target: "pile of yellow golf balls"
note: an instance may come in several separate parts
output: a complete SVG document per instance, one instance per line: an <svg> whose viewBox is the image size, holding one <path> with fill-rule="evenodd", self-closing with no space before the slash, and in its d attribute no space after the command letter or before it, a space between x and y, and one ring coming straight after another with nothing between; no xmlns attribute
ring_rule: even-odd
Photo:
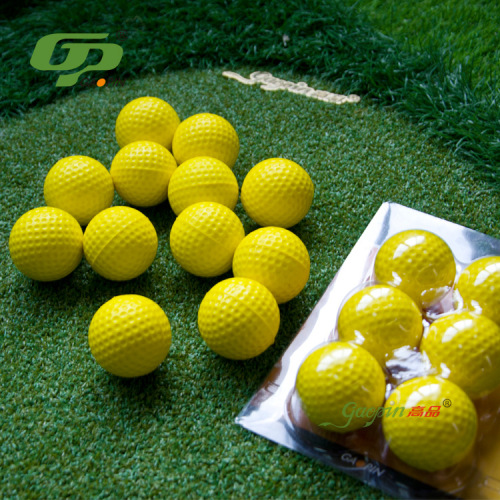
<svg viewBox="0 0 500 500"><path fill-rule="evenodd" d="M265 227L245 237L243 224L234 211L239 197L238 181L232 170L239 155L239 138L233 126L223 117L210 113L198 113L182 121L173 107L162 99L147 96L137 98L127 103L118 114L115 125L116 140L120 148L112 160L109 171L101 162L87 156L68 156L57 161L47 174L44 185L45 207L36 208L23 215L14 225L10 235L9 246L13 263L24 275L39 281L59 280L74 271L84 257L93 270L104 278L115 281L131 280L144 273L154 261L158 247L158 235L152 222L138 209L127 206L111 206L116 193L133 207L151 207L168 200L177 217L170 231L170 246L173 257L185 270L199 277L216 277L233 270L235 278L224 280L206 294L199 311L199 329L202 337L214 352L232 359L246 359L259 355L274 342L280 323L278 304L292 299L303 289L308 279L310 264L307 249L298 237L286 229L300 221L310 209L314 190L312 182L305 170L293 161L275 158L260 163L251 169L244 182L244 207L252 219ZM89 341L91 352L100 365L113 374L125 377L141 376L153 371L167 355L171 341L170 323L160 307L148 298L134 294L113 297L96 312L89 329Z"/></svg>
<svg viewBox="0 0 500 500"><path fill-rule="evenodd" d="M452 467L464 459L473 449L477 432L478 419L473 400L485 396L500 387L500 327L498 320L500 285L500 257L487 257L474 261L456 277L457 264L449 247L440 237L428 231L415 229L397 233L384 242L375 256L372 281L366 283L349 294L341 305L336 324L338 340L316 348L301 364L296 380L296 390L303 410L312 424L337 433L352 432L379 422L390 452L413 467L432 472ZM427 313L447 296L454 296L454 310L446 310L437 317ZM395 377L401 369L410 369L410 375Z"/></svg>
<svg viewBox="0 0 500 500"><path fill-rule="evenodd" d="M305 170L295 162L286 159L274 158L261 162L249 171L242 185L242 204L250 218L263 227L245 236L243 224L234 211L240 190L233 170L239 151L239 138L230 123L221 117L207 113L201 113L190 117L179 125L173 136L172 148L174 157L180 164L171 177L168 189L168 200L177 217L170 232L170 246L173 257L184 270L203 278L220 276L232 270L234 277L225 279L208 291L199 308L198 327L203 340L217 354L232 359L247 359L259 355L273 343L279 328L280 316L278 305L296 297L306 285L310 271L310 261L308 251L300 238L286 228L296 224L305 217L311 205L314 192L312 180Z"/></svg>

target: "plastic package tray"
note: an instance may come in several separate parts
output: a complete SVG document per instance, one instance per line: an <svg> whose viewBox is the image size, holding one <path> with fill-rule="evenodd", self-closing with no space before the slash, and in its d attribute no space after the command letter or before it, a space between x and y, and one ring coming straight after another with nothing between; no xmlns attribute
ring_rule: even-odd
<svg viewBox="0 0 500 500"><path fill-rule="evenodd" d="M302 412L295 391L295 379L302 361L318 346L336 339L336 320L343 300L352 289L373 279L372 269L377 250L385 240L394 234L407 229L424 229L435 233L445 240L453 252L457 266L457 274L472 261L484 256L500 255L500 241L478 232L388 201L380 207L304 324L261 386L238 416L236 422L243 427L272 441L319 460L389 494L399 498L500 498L500 389L475 402L479 418L478 434L472 461L432 474L406 465L389 452L381 431L380 421L359 431L342 435L314 428ZM452 309L452 296L451 292L441 300L438 308L429 314L437 316ZM413 373L411 367L401 380L408 379L423 373Z"/></svg>

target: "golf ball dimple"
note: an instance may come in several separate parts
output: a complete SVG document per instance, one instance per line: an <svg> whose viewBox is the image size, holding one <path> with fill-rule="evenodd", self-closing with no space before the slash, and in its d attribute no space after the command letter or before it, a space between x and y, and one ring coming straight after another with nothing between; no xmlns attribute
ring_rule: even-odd
<svg viewBox="0 0 500 500"><path fill-rule="evenodd" d="M155 258L158 246L158 240L156 230L148 218L138 210L128 207L117 206L106 209L93 218L85 230L83 241L84 254L91 267L99 274L108 279L116 281L123 281L135 278L147 270Z"/></svg>
<svg viewBox="0 0 500 500"><path fill-rule="evenodd" d="M174 135L172 146L173 154L179 165L180 164L191 158L201 156L209 156L220 160L232 169L235 163L239 153L239 141L237 133L231 124L224 118L218 115L210 113L201 113L192 116L181 122Z"/></svg>
<svg viewBox="0 0 500 500"><path fill-rule="evenodd" d="M40 207L28 211L17 220L11 231L9 239L9 249L12 260L17 269L26 276L32 279L40 281L54 281L65 277L75 270L82 260L83 250L82 244L83 236L81 226L75 218L63 210L53 207Z"/></svg>
<svg viewBox="0 0 500 500"><path fill-rule="evenodd" d="M376 279L381 282L393 285L409 295L419 306L427 307L440 298L450 289L454 282L456 273L456 265L453 254L447 244L438 236L428 231L422 230L408 230L393 235L383 243L376 255L374 268Z"/></svg>
<svg viewBox="0 0 500 500"><path fill-rule="evenodd" d="M354 342L362 346L372 354L383 367L393 356L395 350L404 347L412 349L418 346L423 332L422 316L420 310L414 301L407 295L398 289L388 285L373 285L359 290L347 299L339 314L337 327L340 340Z"/></svg>
<svg viewBox="0 0 500 500"><path fill-rule="evenodd" d="M165 101L156 97L147 97L140 97L131 101L122 108L116 120L115 131L117 142L121 148L132 142L145 140L156 142L171 151L173 135L181 121L172 106Z"/></svg>
<svg viewBox="0 0 500 500"><path fill-rule="evenodd" d="M88 335L89 346L93 356L101 367L115 375L128 378L143 376L155 370L165 360L171 345L171 329L169 321L166 315L159 305L147 298L139 295L121 295L113 298L101 306L95 314L90 324Z"/></svg>
<svg viewBox="0 0 500 500"><path fill-rule="evenodd" d="M243 360L255 357L264 352L274 341L280 326L280 315L279 308L272 294L262 285L256 281L245 278L230 278L217 284L205 295L198 312L198 325L200 334L208 346L216 353L224 357L235 360Z"/></svg>
<svg viewBox="0 0 500 500"><path fill-rule="evenodd" d="M312 204L314 193L314 185L308 173L298 164L290 160L282 158L272 158L263 161L254 166L245 177L241 191L241 200L245 210L250 217L261 226L275 226L288 228L300 222L307 214Z"/></svg>
<svg viewBox="0 0 500 500"><path fill-rule="evenodd" d="M435 373L446 378L461 387L472 399L486 395L500 386L500 328L496 323L484 316L467 311L450 313L438 319L432 323L422 340L420 349L430 364Z"/></svg>
<svg viewBox="0 0 500 500"><path fill-rule="evenodd" d="M243 239L236 249L233 260L233 275L253 279L260 282L271 291L279 304L287 302L297 296L304 288L308 280L310 272L310 259L307 249L302 241L293 233L285 229L277 227L265 227L252 232Z"/></svg>
<svg viewBox="0 0 500 500"><path fill-rule="evenodd" d="M212 277L220 275L230 270L235 249L245 236L243 225L234 212L225 206L215 202L201 202L192 205L185 209L178 217L171 228L170 239L170 245L173 256L183 269L197 276L204 277Z"/></svg>
<svg viewBox="0 0 500 500"><path fill-rule="evenodd" d="M476 260L470 264L460 273L456 286L456 302L462 301L465 308L479 312L488 317L500 325L500 256L488 256Z"/></svg>
<svg viewBox="0 0 500 500"><path fill-rule="evenodd" d="M145 207L157 205L167 199L169 182L177 167L176 161L170 152L160 144L150 141L137 141L128 144L119 151L113 159L110 171L118 194L126 201L136 206Z"/></svg>
<svg viewBox="0 0 500 500"><path fill-rule="evenodd" d="M237 180L230 168L218 159L204 156L192 158L181 164L173 174L168 187L168 197L172 209L177 216L187 207L198 202L209 201L217 202L233 210L237 203L239 191Z"/></svg>
<svg viewBox="0 0 500 500"><path fill-rule="evenodd" d="M344 342L332 342L318 348L306 357L301 365L296 378L296 387L304 412L312 423L334 432L345 433L359 429L367 425L372 419L373 415L369 417L365 411L357 415L345 411L350 407L365 409L379 408L383 403L385 391L385 378L381 367L374 357L366 350L355 344Z"/></svg>
<svg viewBox="0 0 500 500"><path fill-rule="evenodd" d="M74 217L83 226L87 225L90 220L98 213L111 205L114 195L114 188L113 181L109 172L101 163L89 156L77 156L64 157L55 163L46 176L44 184L44 197L47 205L64 210Z"/></svg>
<svg viewBox="0 0 500 500"><path fill-rule="evenodd" d="M477 415L474 405L465 392L452 382L432 376L414 378L403 383L394 389L385 403L382 425L385 438L393 453L410 466L432 472L448 468L460 462L473 447L477 431Z"/></svg>

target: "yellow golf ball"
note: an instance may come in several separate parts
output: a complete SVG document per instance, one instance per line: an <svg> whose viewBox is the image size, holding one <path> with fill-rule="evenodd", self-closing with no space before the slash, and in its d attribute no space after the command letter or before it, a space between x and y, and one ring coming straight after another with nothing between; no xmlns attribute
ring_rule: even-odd
<svg viewBox="0 0 500 500"><path fill-rule="evenodd" d="M369 424L372 419L373 415L369 416L367 411L356 411L377 408L383 404L385 389L385 377L380 365L370 353L358 345L345 342L332 342L313 351L305 360L299 369L296 381L296 388L304 411L311 422L334 432L344 433L356 430ZM350 411L354 408L355 412Z"/></svg>
<svg viewBox="0 0 500 500"><path fill-rule="evenodd" d="M291 160L280 158L272 158L263 161L254 166L248 173L244 180L241 191L241 200L245 210L250 217L261 226L276 226L288 228L300 222L307 214L312 204L314 193L314 185L308 173L299 165Z"/></svg>
<svg viewBox="0 0 500 500"><path fill-rule="evenodd" d="M230 270L235 249L244 237L244 229L241 222L232 210L218 203L210 202L200 202L190 206L181 213L172 226L170 236L170 247L175 260L188 272L201 277L212 277L220 275Z"/></svg>
<svg viewBox="0 0 500 500"><path fill-rule="evenodd" d="M279 328L280 320L279 308L273 296L264 286L257 282L246 278L229 278L215 285L205 296L201 303L198 313L198 325L200 334L210 349L221 356L235 360L245 360L259 355L267 349L274 341Z"/></svg>
<svg viewBox="0 0 500 500"><path fill-rule="evenodd" d="M238 184L235 176L229 167L221 161L214 158L204 156L191 158L180 165L171 177L168 189L168 197L172 209L177 216L187 207L198 202L207 201L217 202L233 210L237 203L239 191Z"/></svg>
<svg viewBox="0 0 500 500"><path fill-rule="evenodd" d="M19 271L29 278L40 281L52 281L60 279L70 274L80 263L83 255L82 246L83 235L82 230L77 220L68 213L60 209L52 207L40 207L27 212L18 219L11 230L9 241L9 248L12 261Z"/></svg>
<svg viewBox="0 0 500 500"><path fill-rule="evenodd" d="M167 199L169 181L177 166L176 162L171 153L164 147L157 143L149 141L137 141L128 144L119 151L113 159L110 171L116 190L121 197L133 205L141 207L147 207L157 205Z"/></svg>
<svg viewBox="0 0 500 500"><path fill-rule="evenodd" d="M219 115L208 113L201 113L192 116L181 122L174 135L173 139L172 148L174 156L179 164L180 164L191 158L201 156L209 156L220 160L232 169L235 163L239 153L239 141L237 133L231 124L225 119Z"/></svg>
<svg viewBox="0 0 500 500"><path fill-rule="evenodd" d="M473 399L488 394L500 385L500 328L496 323L484 316L465 311L452 313L442 317L432 323L422 339L420 350L428 360L435 373L455 383L460 387Z"/></svg>
<svg viewBox="0 0 500 500"><path fill-rule="evenodd" d="M455 281L456 266L452 252L446 243L438 236L428 231L422 230L407 230L394 235L384 242L376 256L374 269L377 280L393 285L409 295L419 305L426 307L438 299L449 290Z"/></svg>
<svg viewBox="0 0 500 500"><path fill-rule="evenodd" d="M171 151L173 136L177 128L180 123L180 119L174 109L165 101L156 97L147 97L140 97L131 101L122 108L116 120L115 131L117 142L121 148L132 142L145 140L146 141L152 141L160 144Z"/></svg>
<svg viewBox="0 0 500 500"><path fill-rule="evenodd" d="M98 274L110 280L121 281L133 279L146 271L153 261L156 255L158 244L157 234L153 225L147 217L137 210L129 207L116 206L106 209L93 218L85 230L83 241L84 255L91 266Z"/></svg>
<svg viewBox="0 0 500 500"><path fill-rule="evenodd" d="M390 448L399 458L410 466L432 472L454 466L463 459L474 445L477 429L477 415L474 405L465 392L452 382L433 376L415 378L404 382L395 389L386 401L382 424L385 438Z"/></svg>
<svg viewBox="0 0 500 500"><path fill-rule="evenodd" d="M289 301L298 295L304 288L308 280L310 272L310 259L307 249L302 241L293 233L285 229L277 227L265 227L252 232L243 239L236 249L233 260L233 272L235 276L250 278L260 282L270 290L279 304Z"/></svg>
<svg viewBox="0 0 500 500"><path fill-rule="evenodd" d="M92 355L101 367L115 375L128 378L141 376L151 373L163 362L169 351L171 344L171 329L169 321L166 315L159 305L147 298L139 295L121 295L113 298L101 306L93 317L89 327L88 340Z"/></svg>
<svg viewBox="0 0 500 500"><path fill-rule="evenodd" d="M98 161L87 156L69 156L61 159L55 163L46 176L44 186L44 196L47 205L64 210L74 217L81 225L85 226L98 213L111 205L114 195L114 188L111 176L107 169Z"/></svg>
<svg viewBox="0 0 500 500"><path fill-rule="evenodd" d="M338 320L338 329L339 339L345 341L352 341L362 346L372 354L383 367L394 355L395 350L403 347L414 348L419 344L423 330L422 316L418 307L410 297L400 290L388 285L373 285L360 290L350 296L341 309Z"/></svg>
<svg viewBox="0 0 500 500"><path fill-rule="evenodd" d="M482 257L471 263L461 272L456 285L456 291L463 302L464 307L480 312L500 325L500 256Z"/></svg>

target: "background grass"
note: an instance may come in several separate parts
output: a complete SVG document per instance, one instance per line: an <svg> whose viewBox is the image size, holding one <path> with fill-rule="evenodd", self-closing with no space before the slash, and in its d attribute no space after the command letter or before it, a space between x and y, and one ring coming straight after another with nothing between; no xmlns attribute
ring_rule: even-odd
<svg viewBox="0 0 500 500"><path fill-rule="evenodd" d="M0 63L5 70L0 73L0 108L5 116L22 113L31 107L52 102L57 96L79 92L81 85L65 90L54 86L57 75L34 70L28 63L37 40L50 32L111 32L109 40L120 43L126 53L116 72L120 78L132 78L139 74L164 73L174 69L224 67L228 69L246 64L255 67L269 67L308 73L330 80L337 91L360 94L367 100L394 107L416 122L423 125L446 146L461 153L498 187L498 171L500 163L500 111L498 105L498 52L492 49L498 33L498 6L492 9L493 17L482 15L489 7L473 8L464 0L452 11L465 33L465 18L479 21L471 32L485 33L483 38L455 36L449 21L439 36L435 16L418 15L411 26L433 24L429 43L421 44L413 29L391 31L419 44L415 50L374 29L358 11L337 0L278 1L216 0L208 2L202 0L145 2L119 0L102 8L101 4L82 0L41 2L36 9L26 8L16 17L1 23ZM365 0L366 7L384 29L412 17L419 8L428 13L429 3L396 9L393 2L383 4ZM468 54L471 44L485 41L475 50L470 64L465 64L465 56L455 55L455 48L460 47L463 54ZM437 19L444 19L453 8L437 10ZM65 57L61 50L54 61ZM492 63L476 64L479 58Z"/></svg>
<svg viewBox="0 0 500 500"><path fill-rule="evenodd" d="M382 494L343 474L254 435L234 424L234 419L287 347L382 202L392 200L498 237L498 197L472 167L439 145L433 138L388 110L362 104L337 106L284 92L267 92L223 78L218 70L185 70L130 81L123 87L92 88L12 119L0 129L1 185L0 315L2 319L0 356L2 391L0 422L0 490L3 497L53 498L212 497L257 498L384 498ZM221 114L235 126L241 141L241 151L234 170L240 185L248 169L265 158L279 155L296 161L309 171L317 188L309 216L292 229L304 241L311 255L311 277L304 291L296 299L280 307L282 322L275 345L258 358L245 362L232 362L216 356L204 344L197 330L197 310L203 296L218 279L204 280L185 273L172 259L168 242L174 216L167 203L144 211L159 232L159 254L147 273L127 283L110 282L96 275L85 261L70 277L54 283L36 283L20 275L10 260L7 241L11 227L22 213L43 203L43 181L50 167L61 157L76 154L90 155L109 166L118 149L114 137L114 120L125 102L147 93L170 101L182 119L201 111ZM173 328L173 344L168 358L154 374L135 380L122 380L107 374L94 362L87 344L88 324L100 304L121 293L140 293L156 301L166 311ZM296 81L303 79L316 88L335 91L331 81L288 72L275 71L275 75ZM236 210L248 232L256 228L238 203ZM240 68L245 76L254 68Z"/></svg>
<svg viewBox="0 0 500 500"><path fill-rule="evenodd" d="M470 75L473 86L481 92L490 93L498 90L500 62L500 3L495 0L481 0L472 2L460 0L417 0L413 2L390 0L346 0L347 4L363 11L375 28L387 35L394 37L404 44L405 50L414 51L442 49L449 55L449 69L461 64Z"/></svg>

